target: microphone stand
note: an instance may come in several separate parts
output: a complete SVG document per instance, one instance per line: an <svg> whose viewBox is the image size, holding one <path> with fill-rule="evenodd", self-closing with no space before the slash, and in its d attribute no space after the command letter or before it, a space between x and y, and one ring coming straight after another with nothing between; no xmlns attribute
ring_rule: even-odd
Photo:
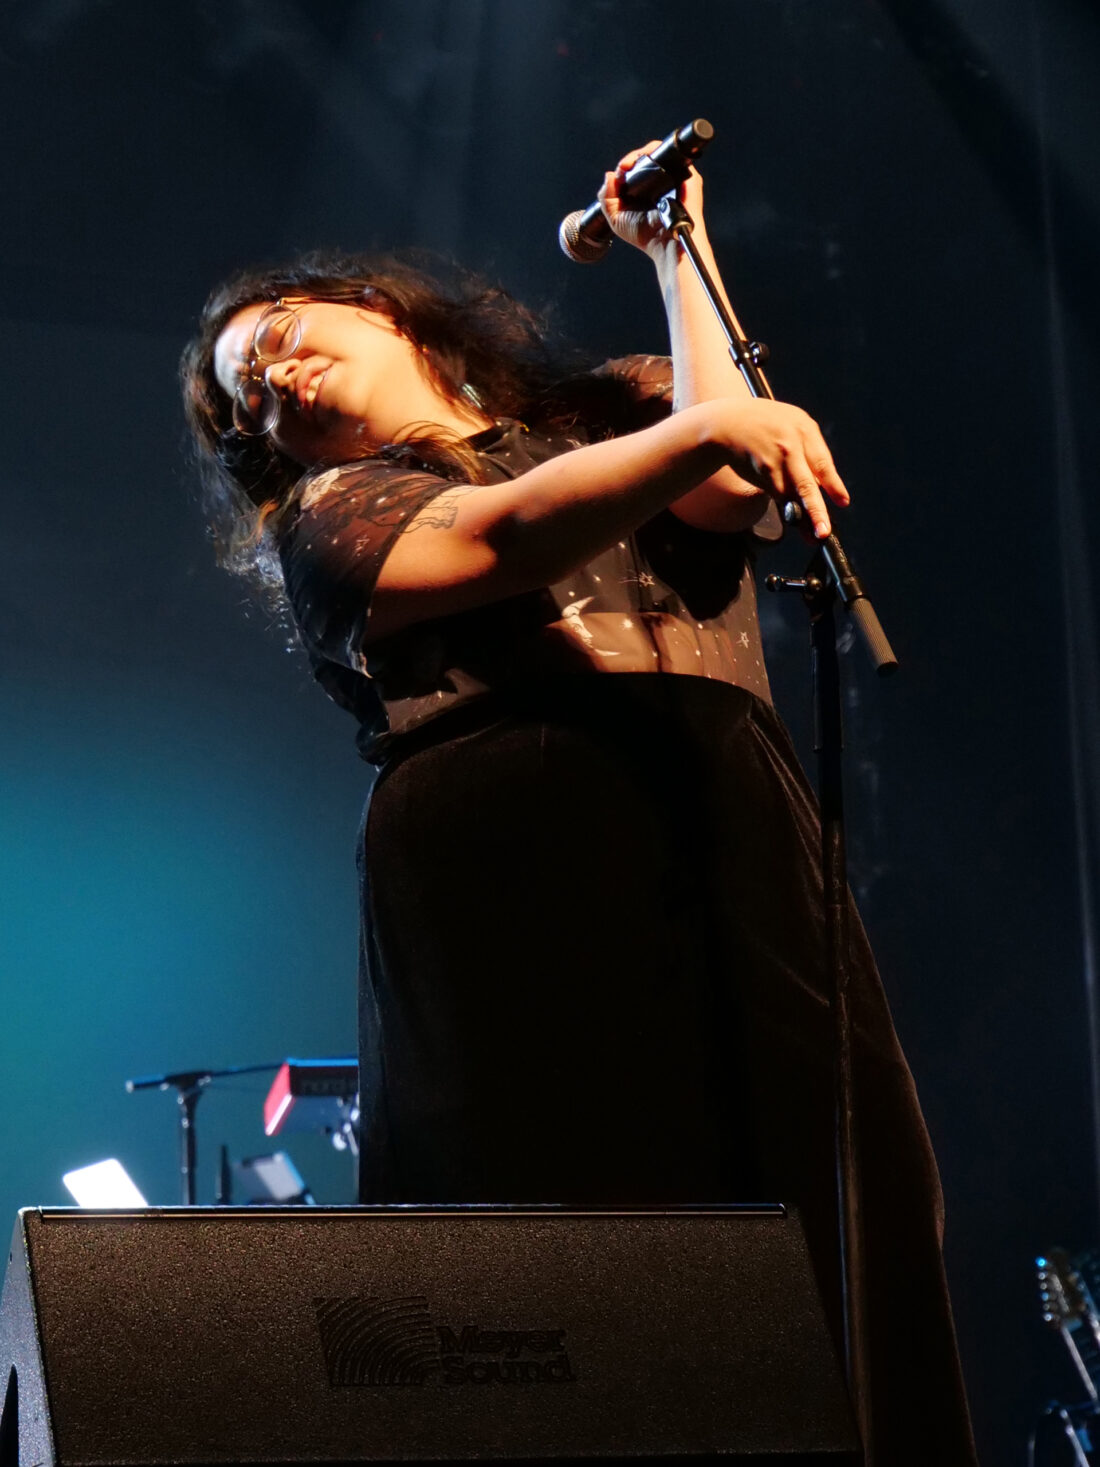
<svg viewBox="0 0 1100 1467"><path fill-rule="evenodd" d="M865 1278L857 1146L855 1133L849 986L849 909L843 810L842 749L842 710L834 608L838 598L847 611L876 670L881 676L897 669L896 659L863 586L855 574L834 532L818 544L804 578L767 577L769 590L801 593L808 607L812 630L815 746L818 762L827 983L833 1022L836 1175L839 1248L838 1268L843 1317L843 1342L847 1378L865 1454L871 1456ZM692 238L693 219L673 191L657 204L664 225L690 261L727 338L732 359L753 397L775 399L762 369L768 354L762 343L748 341L720 293ZM802 519L802 506L792 500L783 509L788 524Z"/></svg>
<svg viewBox="0 0 1100 1467"><path fill-rule="evenodd" d="M139 1077L125 1081L125 1090L131 1094L144 1089L176 1089L179 1111L180 1168L182 1201L183 1206L194 1206L196 1202L196 1172L197 1146L195 1122L197 1105L206 1087L212 1080L239 1075L274 1071L280 1067L278 1063L206 1069Z"/></svg>

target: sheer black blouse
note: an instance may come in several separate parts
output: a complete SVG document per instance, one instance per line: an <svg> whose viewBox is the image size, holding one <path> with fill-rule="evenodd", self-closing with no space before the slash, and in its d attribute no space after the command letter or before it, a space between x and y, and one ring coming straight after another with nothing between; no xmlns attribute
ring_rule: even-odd
<svg viewBox="0 0 1100 1467"><path fill-rule="evenodd" d="M452 616L419 623L383 639L369 639L371 596L383 563L398 534L453 483L441 476L375 457L330 468L304 480L295 513L280 536L280 554L288 596L316 676L330 696L358 717L363 757L379 763L413 730L479 697L506 691L509 685L578 673L661 672L722 680L770 699L758 628L749 534L716 534L692 529L666 510L559 583ZM481 457L486 482L502 482L589 441L583 427L566 434L533 432L517 421L503 420L469 441ZM668 398L672 375L667 359L642 357L609 364L609 370L636 383L640 399Z"/></svg>

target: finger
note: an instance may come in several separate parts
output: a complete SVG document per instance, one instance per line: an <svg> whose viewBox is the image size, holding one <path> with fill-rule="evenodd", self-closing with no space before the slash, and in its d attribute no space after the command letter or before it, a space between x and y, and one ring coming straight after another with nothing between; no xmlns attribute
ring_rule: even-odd
<svg viewBox="0 0 1100 1467"><path fill-rule="evenodd" d="M831 533L831 524L824 496L812 469L801 452L792 452L785 462L786 490L787 497L797 498L808 516L816 538L823 539Z"/></svg>
<svg viewBox="0 0 1100 1467"><path fill-rule="evenodd" d="M816 481L835 503L846 506L850 503L850 495L836 467L831 454L816 423L811 420L811 425L805 436L805 456Z"/></svg>
<svg viewBox="0 0 1100 1467"><path fill-rule="evenodd" d="M604 205L611 204L616 211L626 208L621 196L621 186L625 175L621 171L605 172L604 182L597 195L598 200Z"/></svg>
<svg viewBox="0 0 1100 1467"><path fill-rule="evenodd" d="M597 193L597 199L609 221L614 220L628 211L630 207L629 202L624 202L621 197L620 188L621 178L616 172L607 172L604 176L604 181Z"/></svg>
<svg viewBox="0 0 1100 1467"><path fill-rule="evenodd" d="M781 458L774 461L756 454L750 454L748 470L744 465L736 465L739 472L766 492L771 494L780 505L790 497L789 488Z"/></svg>
<svg viewBox="0 0 1100 1467"><path fill-rule="evenodd" d="M821 461L811 465L817 483L833 502L845 508L851 503L851 496L831 459L825 461Z"/></svg>

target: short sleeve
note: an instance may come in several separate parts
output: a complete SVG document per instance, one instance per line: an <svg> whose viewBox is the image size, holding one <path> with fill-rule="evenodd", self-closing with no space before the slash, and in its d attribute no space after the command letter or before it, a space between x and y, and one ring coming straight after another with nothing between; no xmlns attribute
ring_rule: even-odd
<svg viewBox="0 0 1100 1467"><path fill-rule="evenodd" d="M611 377L627 384L635 401L640 403L656 399L672 404L674 385L672 361L668 356L635 354L620 358L609 360L596 370L596 375Z"/></svg>
<svg viewBox="0 0 1100 1467"><path fill-rule="evenodd" d="M433 498L453 486L447 479L376 460L338 466L308 480L300 496L296 516L279 535L279 551L287 594L307 648L333 661L364 672L362 648L372 595L384 560L398 534Z"/></svg>

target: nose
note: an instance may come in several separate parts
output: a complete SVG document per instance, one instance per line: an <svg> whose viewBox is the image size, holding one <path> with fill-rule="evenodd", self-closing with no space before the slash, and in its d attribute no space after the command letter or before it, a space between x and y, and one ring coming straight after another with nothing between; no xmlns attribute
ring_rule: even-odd
<svg viewBox="0 0 1100 1467"><path fill-rule="evenodd" d="M268 365L263 372L264 379L270 388L281 398L293 390L294 382L302 361L297 357L290 357Z"/></svg>

